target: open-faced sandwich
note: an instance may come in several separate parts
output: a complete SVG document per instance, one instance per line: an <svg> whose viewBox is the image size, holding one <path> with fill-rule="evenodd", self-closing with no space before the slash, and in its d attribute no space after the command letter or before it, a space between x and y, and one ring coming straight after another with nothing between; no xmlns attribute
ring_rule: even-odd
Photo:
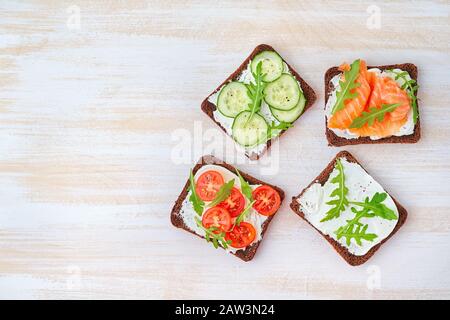
<svg viewBox="0 0 450 320"><path fill-rule="evenodd" d="M343 64L339 67L330 68L325 75L325 97L326 135L330 146L341 146L351 144L376 143L416 143L420 137L420 129L417 92L418 88L417 81L417 69L415 65L408 63L397 65L391 65L371 67L367 67L364 60L356 60L351 64Z"/></svg>
<svg viewBox="0 0 450 320"><path fill-rule="evenodd" d="M336 156L314 181L297 196L292 199L291 206L292 210L316 229L350 265L359 265L367 261L379 248L387 240L403 225L407 217L407 212L383 187L370 176L350 153L343 151Z"/></svg>
<svg viewBox="0 0 450 320"><path fill-rule="evenodd" d="M269 224L278 210L284 197L284 193L280 188L270 185L239 171L232 166L212 156L203 156L191 171L190 176L175 204L171 213L171 220L173 225L204 238L216 248L220 247L246 261L252 260Z"/></svg>
<svg viewBox="0 0 450 320"><path fill-rule="evenodd" d="M271 144L271 140L279 136L293 124L305 110L311 106L316 98L314 91L282 58L270 45L259 45L234 73L227 78L219 87L204 100L201 107L203 111L229 135L233 138L239 148L243 150L250 159L258 159L261 155Z"/></svg>

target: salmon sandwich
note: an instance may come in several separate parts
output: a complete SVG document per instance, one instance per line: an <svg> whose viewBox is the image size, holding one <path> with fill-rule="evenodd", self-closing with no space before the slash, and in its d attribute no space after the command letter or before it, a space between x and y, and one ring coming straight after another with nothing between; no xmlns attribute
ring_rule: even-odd
<svg viewBox="0 0 450 320"><path fill-rule="evenodd" d="M366 61L357 59L351 65L345 63L338 67L330 68L325 75L325 95L326 135L330 146L341 146L351 144L374 143L416 143L420 137L420 130L417 92L418 88L417 81L417 69L415 65L409 64L367 67Z"/></svg>

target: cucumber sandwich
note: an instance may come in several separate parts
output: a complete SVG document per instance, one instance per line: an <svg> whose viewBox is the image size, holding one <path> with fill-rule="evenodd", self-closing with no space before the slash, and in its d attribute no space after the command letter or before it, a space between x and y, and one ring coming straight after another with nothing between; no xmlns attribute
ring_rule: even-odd
<svg viewBox="0 0 450 320"><path fill-rule="evenodd" d="M256 47L251 54L232 75L231 75L202 102L202 110L228 134L232 137L239 149L243 150L250 159L258 159L271 144L271 140L279 136L289 128L293 126L294 122L314 103L316 96L312 89L282 58L271 46L262 44Z"/></svg>

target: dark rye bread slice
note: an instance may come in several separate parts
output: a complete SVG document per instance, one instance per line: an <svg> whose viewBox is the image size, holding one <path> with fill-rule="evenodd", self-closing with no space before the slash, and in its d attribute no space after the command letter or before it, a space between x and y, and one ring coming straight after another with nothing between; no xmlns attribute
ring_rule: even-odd
<svg viewBox="0 0 450 320"><path fill-rule="evenodd" d="M353 266L361 265L371 258L380 247L384 243L398 231L400 227L404 224L407 218L407 210L402 206L391 196L391 197L396 205L399 213L399 218L397 223L392 232L384 239L379 243L373 247L363 256L357 256L350 253L347 248L343 246L338 242L329 236L324 234L316 228L306 219L304 213L300 210L300 205L297 200L313 183L318 182L322 185L324 185L335 166L336 159L344 157L350 162L353 162L358 164L365 170L357 160L347 151L340 151L320 174L304 189L301 192L298 196L292 198L290 206L293 211L308 223L321 234L348 263Z"/></svg>
<svg viewBox="0 0 450 320"><path fill-rule="evenodd" d="M236 80L239 76L247 67L249 62L259 53L266 50L278 52L272 47L266 44L259 44L253 51L235 71L224 81L209 95L205 99L202 103L201 106L202 111L212 120L226 133L225 128L218 122L214 118L213 113L216 109L216 106L212 103L208 101L209 97L220 90L221 87L226 84L230 81ZM282 58L287 65L290 71L300 84L304 95L306 99L306 104L302 114L312 106L316 99L316 95L314 91L302 77ZM258 160L263 153L271 146L272 139L267 141L265 151L258 155L258 154L253 153L249 155L246 152L246 156L253 160ZM287 130L283 130L279 136L280 136Z"/></svg>
<svg viewBox="0 0 450 320"><path fill-rule="evenodd" d="M204 239L205 238L197 234L186 226L183 219L179 213L183 202L187 196L190 183L188 179L181 193L174 204L171 214L171 221L174 226L183 229ZM207 155L202 157L197 163L192 170L194 175L199 169L205 165L211 164L221 166L235 173L236 171L235 167L211 155ZM233 254L245 261L251 261L255 255L260 243L262 240L259 241L254 243L243 250L239 250ZM280 188L257 179L239 170L239 172L246 181L250 184L262 184L270 186L276 190L279 193L282 203L285 197L284 191ZM263 237L270 223L276 214L269 216L262 226L262 232L261 237Z"/></svg>
<svg viewBox="0 0 450 320"><path fill-rule="evenodd" d="M338 136L331 130L327 127L327 120L325 116L326 137L330 146L339 146L361 144L399 143L415 143L419 141L420 137L420 117L418 118L413 134L401 136L394 136L373 140L368 137L363 137L352 139L348 139ZM403 64L399 64L379 66L368 66L368 69L373 68L377 68L381 70L392 69L398 68L408 72L410 74L411 78L417 81L418 73L417 67L411 63L405 63ZM334 88L330 80L335 76L341 73L338 69L338 67L332 67L326 71L324 78L325 86L325 106ZM418 108L418 101L417 106Z"/></svg>

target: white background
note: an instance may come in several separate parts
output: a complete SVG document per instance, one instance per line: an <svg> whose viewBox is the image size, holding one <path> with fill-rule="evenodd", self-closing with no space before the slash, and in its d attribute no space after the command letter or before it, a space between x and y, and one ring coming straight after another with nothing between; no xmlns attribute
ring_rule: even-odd
<svg viewBox="0 0 450 320"><path fill-rule="evenodd" d="M450 237L449 66L449 1L379 2L324 1L130 1L1 1L0 8L0 298L295 298L450 298ZM200 111L200 103L260 43L271 44L311 84L319 99L281 139L273 154L264 156L259 162L237 164L240 169L283 188L288 195L252 262L245 263L170 225L169 212L188 176L188 170L203 152L209 153L208 142L202 140L202 133L217 126ZM369 171L410 212L406 225L363 266L351 268L319 234L289 210L289 199L309 183L341 148L328 147L324 133L324 101L323 74L330 66L365 58L370 65L412 62L418 65L422 139L415 145L364 145L347 147ZM187 162L178 164L172 154L179 146L178 135L184 132L197 143L185 146ZM228 143L223 158L235 164L244 159L233 150L231 141L219 132L217 136ZM262 172L271 164L277 174ZM376 25L378 11L381 25ZM223 148L215 149L220 157Z"/></svg>

